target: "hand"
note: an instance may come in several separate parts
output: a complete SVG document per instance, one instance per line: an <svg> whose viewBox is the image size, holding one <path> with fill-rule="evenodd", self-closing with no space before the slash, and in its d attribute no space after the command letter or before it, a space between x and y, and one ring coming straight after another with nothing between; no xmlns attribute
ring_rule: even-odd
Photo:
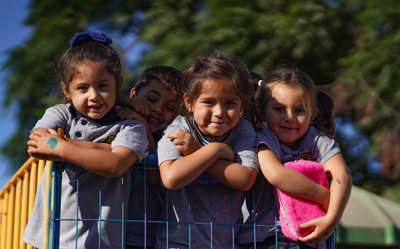
<svg viewBox="0 0 400 249"><path fill-rule="evenodd" d="M142 123L145 123L146 121L144 117L140 114L132 109L128 108L120 108L116 110L117 115L121 120L125 120L132 119L137 120Z"/></svg>
<svg viewBox="0 0 400 249"><path fill-rule="evenodd" d="M215 143L217 142L211 144L216 144L218 145L220 154L219 155L219 159L227 160L229 161L233 161L234 159L234 153L231 147L223 143Z"/></svg>
<svg viewBox="0 0 400 249"><path fill-rule="evenodd" d="M167 135L167 139L168 138L172 139L174 145L176 145L176 149L184 154L185 156L190 154L196 151L200 148L191 134L181 130L176 130Z"/></svg>
<svg viewBox="0 0 400 249"><path fill-rule="evenodd" d="M323 241L325 240L333 233L336 226L330 222L326 215L325 217L320 217L305 223L301 224L300 227L303 228L315 227L315 229L312 233L305 237L299 238L299 240L305 243L313 243Z"/></svg>
<svg viewBox="0 0 400 249"><path fill-rule="evenodd" d="M66 142L55 130L51 129L47 130L43 129L35 129L29 137L31 139L27 142L28 146L28 152L30 156L42 159L46 159L50 157L58 157L57 152L59 148L59 143Z"/></svg>
<svg viewBox="0 0 400 249"><path fill-rule="evenodd" d="M130 98L129 103L130 101L129 105L133 110L141 115L146 118L147 116L151 115L151 109L149 105L145 99L134 98Z"/></svg>

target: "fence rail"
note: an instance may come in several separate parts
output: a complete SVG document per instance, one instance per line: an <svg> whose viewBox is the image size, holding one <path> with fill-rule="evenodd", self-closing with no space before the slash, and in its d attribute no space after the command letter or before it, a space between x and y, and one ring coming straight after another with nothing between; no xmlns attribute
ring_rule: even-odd
<svg viewBox="0 0 400 249"><path fill-rule="evenodd" d="M17 249L34 248L31 246L26 244L22 241L22 237L29 218L33 210L34 203L37 189L46 164L51 170L51 161L46 161L30 158L24 164L14 175L3 188L0 193L0 211L1 215L0 222L0 248L5 249Z"/></svg>
<svg viewBox="0 0 400 249"><path fill-rule="evenodd" d="M45 214L43 234L43 248L58 248L59 242L59 232L60 224L64 220L60 218L61 194L61 167L56 163L53 165L51 161L46 161L30 158L26 162L9 181L0 192L0 249L31 249L33 247L23 242L22 239L28 220L33 210L36 193L42 175L46 173L46 193L44 214ZM336 232L327 241L327 249L336 249ZM140 221L129 221L126 217L119 221L124 223L129 222L160 223L160 221L150 221L146 220ZM154 164L156 161L156 155L151 155L141 167L146 167L146 163ZM168 227L169 222L161 221L161 223L166 223ZM46 172L43 171L46 167ZM171 222L171 225L175 222Z"/></svg>

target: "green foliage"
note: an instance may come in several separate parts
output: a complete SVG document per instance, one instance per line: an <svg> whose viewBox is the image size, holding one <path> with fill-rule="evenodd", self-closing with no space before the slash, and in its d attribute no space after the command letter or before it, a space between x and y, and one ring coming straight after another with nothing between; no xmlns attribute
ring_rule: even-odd
<svg viewBox="0 0 400 249"><path fill-rule="evenodd" d="M157 65L169 65L183 70L198 56L217 52L239 56L248 68L264 76L277 65L288 61L297 64L311 76L317 85L345 82L350 86L346 91L338 94L348 96L348 102L344 103L347 109L338 113L352 119L363 132L368 135L374 149L378 152L382 130L387 129L400 133L400 89L399 84L400 52L400 2L393 0L376 1L372 0L357 1L353 0L158 0L151 1L97 0L82 1L74 0L32 0L26 24L34 28L32 35L22 44L11 51L5 67L9 72L8 79L7 102L16 101L21 108L17 116L20 132L3 148L3 152L11 158L26 158L25 145L30 129L41 116L45 108L56 103L55 96L48 84L53 64L67 48L68 42L74 33L89 30L102 30L112 35L119 45L118 38L126 34L135 34L139 41L148 44L148 49L135 69L125 73L131 87L135 75L147 67Z"/></svg>

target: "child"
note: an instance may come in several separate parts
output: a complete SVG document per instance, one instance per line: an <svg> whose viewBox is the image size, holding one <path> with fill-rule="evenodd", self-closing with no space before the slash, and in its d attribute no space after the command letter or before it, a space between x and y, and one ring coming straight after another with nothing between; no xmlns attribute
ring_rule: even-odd
<svg viewBox="0 0 400 249"><path fill-rule="evenodd" d="M221 55L212 55L208 57L199 57L186 71L183 78L184 98L186 113L185 117L179 115L166 130L162 138L158 143L158 158L161 177L163 184L168 190L166 204L163 208L162 220L171 222L167 224L158 224L156 248L211 248L233 248L233 238L239 229L234 225L240 223L242 218L241 209L245 193L253 184L258 171L255 147L255 131L247 120L240 118L243 106L247 99L249 91L249 82L235 60Z"/></svg>
<svg viewBox="0 0 400 249"><path fill-rule="evenodd" d="M175 68L166 66L157 66L145 69L135 86L131 91L131 98L138 100L142 100L146 103L147 107L143 108L144 104L137 108L137 102L132 103L132 99L121 96L120 100L121 104L126 106L130 106L134 109L126 108L122 108L117 111L118 116L123 119L135 119L145 124L150 144L149 153L156 153L156 143L161 137L162 131L173 121L180 111L180 106L183 98L182 89L182 79L183 73ZM135 222L127 222L126 249L142 248L145 246L148 248L153 248L155 244L156 232L156 223L150 221L158 221L162 207L162 199L165 195L165 191L160 183L160 176L158 167L146 170L146 177L148 181L142 180L131 190L129 199L128 210L128 220L134 220ZM143 110L148 109L148 116L145 118L133 110ZM145 221L145 216L148 223L138 222L136 221Z"/></svg>
<svg viewBox="0 0 400 249"><path fill-rule="evenodd" d="M66 51L59 62L59 75L64 96L69 103L57 105L48 109L42 118L35 126L30 136L28 151L31 156L43 159L65 160L80 166L69 165L63 166L61 201L61 219L68 219L60 222L60 246L64 248L100 248L123 248L122 238L124 234L122 222L115 222L107 220L121 220L127 211L127 205L122 206L124 200L128 200L130 180L130 168L133 163L146 157L149 144L146 135L145 126L136 120L119 121L116 116L115 103L118 91L122 84L121 65L118 53L108 45L113 41L102 33L90 32L76 33L70 43L71 48ZM25 231L23 241L38 248L42 248L44 187L45 177L42 177L36 197L34 209ZM68 139L61 138L53 129L62 128ZM108 144L101 143L111 143L112 150Z"/></svg>
<svg viewBox="0 0 400 249"><path fill-rule="evenodd" d="M256 97L261 117L265 123L259 126L257 137L259 163L264 176L258 178L254 186L254 210L246 222L247 225L255 224L260 225L275 225L275 204L274 195L271 184L282 191L294 196L305 198L319 203L327 212L326 216L302 224L301 228L315 227L315 232L299 240L300 248L312 248L317 246L316 242L324 241L330 236L339 222L350 195L352 180L338 146L333 139L329 138L312 126L313 120L317 113L315 105L315 90L313 81L303 72L295 68L283 67L270 73L262 83ZM324 165L324 170L333 181L329 190L313 182L308 178L293 170L283 167L283 163L293 161L303 159L316 161ZM266 226L256 226L256 248L297 248L297 242L287 239L278 230L276 239L274 229ZM243 248L254 248L254 230L253 226L246 226L240 231L237 242L242 244ZM318 248L325 248L325 242L318 243ZM323 115L330 120L334 117ZM303 242L315 244L304 244Z"/></svg>

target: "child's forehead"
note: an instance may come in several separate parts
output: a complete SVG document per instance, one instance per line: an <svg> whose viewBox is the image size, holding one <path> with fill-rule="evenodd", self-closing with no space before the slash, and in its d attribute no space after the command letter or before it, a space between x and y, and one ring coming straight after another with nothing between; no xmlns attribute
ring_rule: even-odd
<svg viewBox="0 0 400 249"><path fill-rule="evenodd" d="M138 96L142 96L148 93L151 93L158 94L162 97L171 96L171 95L177 99L179 99L179 94L177 90L170 86L169 86L158 78L154 78L150 80L139 90Z"/></svg>
<svg viewBox="0 0 400 249"><path fill-rule="evenodd" d="M289 99L294 100L293 98L297 99L299 103L300 102L306 105L307 107L311 102L311 96L305 93L303 89L299 86L295 85L279 84L274 84L274 85L270 87L270 95L269 100L273 99L278 98L283 101L288 101Z"/></svg>

